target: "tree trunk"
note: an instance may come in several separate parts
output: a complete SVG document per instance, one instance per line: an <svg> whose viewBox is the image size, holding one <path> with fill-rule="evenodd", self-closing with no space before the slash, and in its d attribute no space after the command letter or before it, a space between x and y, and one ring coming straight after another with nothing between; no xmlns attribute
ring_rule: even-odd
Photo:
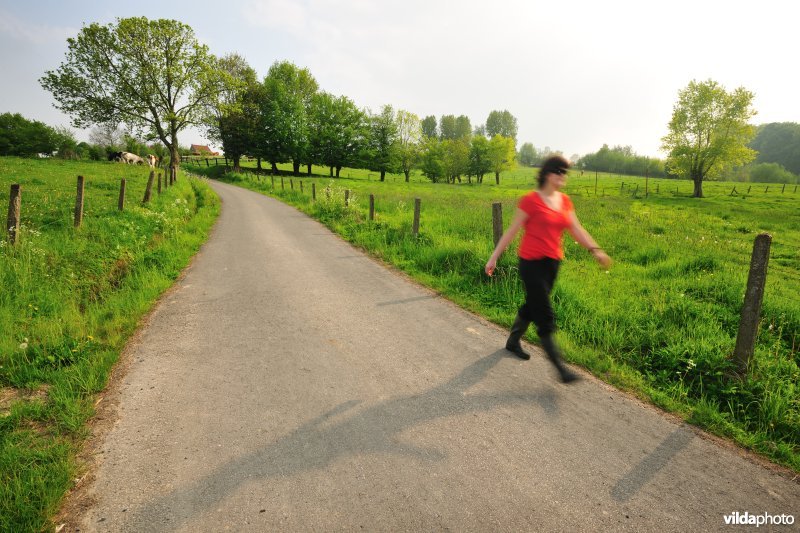
<svg viewBox="0 0 800 533"><path fill-rule="evenodd" d="M310 176L312 175L312 165L313 164L309 163L307 165L307 175Z"/></svg>
<svg viewBox="0 0 800 533"><path fill-rule="evenodd" d="M330 177L334 177L334 168L332 165L330 168Z"/></svg>
<svg viewBox="0 0 800 533"><path fill-rule="evenodd" d="M240 173L241 172L240 161L241 157L237 155L233 157L234 168L234 172Z"/></svg>
<svg viewBox="0 0 800 533"><path fill-rule="evenodd" d="M405 178L405 182L409 182L409 178L410 172L409 170L404 170Z"/></svg>
<svg viewBox="0 0 800 533"><path fill-rule="evenodd" d="M278 173L278 170L277 166L275 162L271 162L271 173L274 175Z"/></svg>
<svg viewBox="0 0 800 533"><path fill-rule="evenodd" d="M341 166L337 166L336 169L336 178L339 178L340 176L341 168L342 168Z"/></svg>
<svg viewBox="0 0 800 533"><path fill-rule="evenodd" d="M299 176L300 174L300 162L298 161L294 161L293 159L293 172L294 176Z"/></svg>
<svg viewBox="0 0 800 533"><path fill-rule="evenodd" d="M468 184L471 184L471 175L466 176L468 177Z"/></svg>
<svg viewBox="0 0 800 533"><path fill-rule="evenodd" d="M692 177L692 181L694 181L694 192L692 195L693 198L703 198L703 177L693 173Z"/></svg>
<svg viewBox="0 0 800 533"><path fill-rule="evenodd" d="M500 183L500 174L499 172L495 172L496 182L497 185L501 184Z"/></svg>
<svg viewBox="0 0 800 533"><path fill-rule="evenodd" d="M380 181L384 183L386 171L385 170L381 170L380 173Z"/></svg>
<svg viewBox="0 0 800 533"><path fill-rule="evenodd" d="M260 157L258 157L257 160L257 171L262 171L262 162Z"/></svg>
<svg viewBox="0 0 800 533"><path fill-rule="evenodd" d="M693 197L698 198L703 198L702 181L702 177L695 177L693 178L694 184L694 188Z"/></svg>

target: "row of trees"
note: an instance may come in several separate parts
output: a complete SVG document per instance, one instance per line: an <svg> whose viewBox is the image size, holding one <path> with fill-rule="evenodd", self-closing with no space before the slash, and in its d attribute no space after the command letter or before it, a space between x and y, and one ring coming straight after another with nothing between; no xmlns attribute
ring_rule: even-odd
<svg viewBox="0 0 800 533"><path fill-rule="evenodd" d="M492 111L486 125L473 129L467 116L444 115L438 120L432 115L421 120L416 114L385 105L377 113L361 109L349 98L320 91L317 82L309 71L286 61L274 63L263 81L259 82L254 71L241 56L232 53L218 62L225 88L220 98L209 107L206 122L208 136L222 145L225 154L233 160L234 168L238 171L241 158L246 155L268 162L275 172L279 163L291 163L296 175L304 165L310 175L312 164L329 166L331 176L338 176L342 167L366 168L378 172L382 182L387 172L403 172L408 182L411 170L418 167L434 182L460 180L462 175L477 176L479 183L487 172L494 172L497 178L514 162L515 140L500 133L516 135L516 119L507 111ZM491 140L484 135L491 132Z"/></svg>
<svg viewBox="0 0 800 533"><path fill-rule="evenodd" d="M382 180L388 171L403 171L407 178L412 168L426 161L426 174L434 180L455 179L470 171L479 177L486 167L498 174L512 162L514 150L503 150L504 160L488 167L484 162L486 147L495 147L488 154L497 154L517 137L517 120L507 111L493 111L485 123L473 131L467 117L444 116L439 122L431 116L422 121L412 113L385 106L376 113L358 108L351 99L321 91L311 73L288 62L275 63L261 82L252 68L236 53L219 59L198 42L191 27L174 20L150 20L142 17L121 19L107 25L93 23L81 29L77 37L69 39L65 62L39 79L43 87L54 95L57 107L71 116L73 126L83 128L95 125L112 128L125 123L136 138L159 141L169 153L172 165L179 164L178 134L190 125L205 126L211 139L221 145L236 167L244 154L272 164L291 162L296 174L302 165L322 164L338 175L343 166L365 167L380 172ZM472 166L463 164L465 151L479 162Z"/></svg>

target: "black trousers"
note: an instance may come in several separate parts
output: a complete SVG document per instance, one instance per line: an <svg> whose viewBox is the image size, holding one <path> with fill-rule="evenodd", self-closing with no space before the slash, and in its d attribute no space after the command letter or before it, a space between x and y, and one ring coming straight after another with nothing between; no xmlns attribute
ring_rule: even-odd
<svg viewBox="0 0 800 533"><path fill-rule="evenodd" d="M526 291L526 300L519 310L519 314L523 319L533 322L536 326L539 338L552 334L555 330L555 316L550 299L550 294L556 279L560 263L557 259L547 258L532 260L520 259L519 266L519 273Z"/></svg>

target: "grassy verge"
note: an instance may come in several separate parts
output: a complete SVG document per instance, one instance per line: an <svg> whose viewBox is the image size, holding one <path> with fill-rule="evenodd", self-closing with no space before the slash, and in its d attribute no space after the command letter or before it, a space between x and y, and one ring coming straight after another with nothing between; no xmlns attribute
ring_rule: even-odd
<svg viewBox="0 0 800 533"><path fill-rule="evenodd" d="M568 188L582 222L617 262L608 273L598 269L586 252L566 238L566 256L553 297L560 328L559 337L569 359L604 379L717 434L724 436L800 472L800 233L796 212L800 196L791 185L783 192L776 186L737 184L737 194L731 195L732 183L707 183L705 199L690 199L691 183L605 175L595 175L571 176ZM323 176L297 177L270 178L247 173L222 175L222 167L199 170L238 185L275 196L317 218L356 245L389 262L463 306L507 327L524 297L517 278L515 253L506 252L493 279L483 276L483 266L492 249L491 203L501 201L507 223L519 197L536 183L533 169L523 169L504 175L499 187L489 175L483 184L432 184L417 175L407 184L400 175L378 183L376 174L344 168L341 179L325 178L325 169L314 169ZM749 373L743 380L729 377L745 283L755 234L768 230L774 239L759 337ZM414 197L422 200L420 237L411 235ZM369 194L375 194L376 220L368 221ZM351 191L349 207L344 205L344 189ZM316 187L316 202L311 201L311 183Z"/></svg>
<svg viewBox="0 0 800 533"><path fill-rule="evenodd" d="M203 242L220 209L217 197L203 180L183 178L159 195L154 188L152 202L142 206L148 168L115 164L0 158L0 205L7 209L10 183L22 185L22 225L17 245L0 240L0 389L0 531L39 531L53 527L50 521L77 473L75 455L87 433L87 422L93 413L94 395L105 387L110 370L141 317L173 282ZM82 227L73 228L76 176L85 175L85 212ZM121 212L117 210L120 177L127 180L126 209Z"/></svg>

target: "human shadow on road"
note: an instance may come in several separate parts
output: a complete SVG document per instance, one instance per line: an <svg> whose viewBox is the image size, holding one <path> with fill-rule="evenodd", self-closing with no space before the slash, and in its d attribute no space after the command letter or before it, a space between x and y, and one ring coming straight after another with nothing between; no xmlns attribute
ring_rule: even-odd
<svg viewBox="0 0 800 533"><path fill-rule="evenodd" d="M411 428L439 419L471 413L488 412L497 407L515 405L523 406L538 405L549 419L558 416L557 396L549 386L529 392L493 391L467 394L468 389L482 380L498 362L509 355L505 350L499 350L474 362L448 381L422 393L392 398L358 410L359 399L342 403L284 436L256 451L230 461L192 484L178 488L171 493L146 503L139 511L128 509L128 517L145 528L154 527L154 518L169 516L169 528L174 529L191 517L210 509L216 509L219 502L235 492L240 485L262 478L290 477L306 471L323 469L340 459L371 454L391 454L409 457L419 461L436 462L446 459L447 453L440 447L420 447L403 439L402 433Z"/></svg>
<svg viewBox="0 0 800 533"><path fill-rule="evenodd" d="M611 494L614 499L619 502L626 502L634 496L681 451L687 447L694 437L694 433L681 426L668 436L658 447L645 457L621 479L617 483L612 489Z"/></svg>

